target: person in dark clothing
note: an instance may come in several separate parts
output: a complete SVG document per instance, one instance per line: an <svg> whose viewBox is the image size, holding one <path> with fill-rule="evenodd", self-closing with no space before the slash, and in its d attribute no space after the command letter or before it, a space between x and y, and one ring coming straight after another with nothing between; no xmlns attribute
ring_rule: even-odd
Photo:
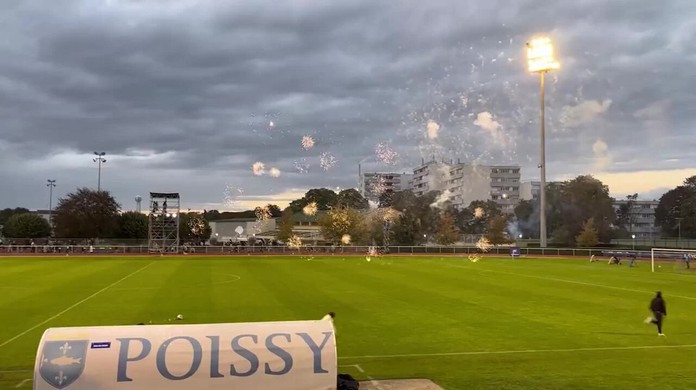
<svg viewBox="0 0 696 390"><path fill-rule="evenodd" d="M660 291L657 291L655 297L651 301L649 307L653 314L653 317L649 317L644 321L647 323L651 323L656 325L658 329L658 336L665 336L662 332L662 326L663 318L667 315L665 302Z"/></svg>

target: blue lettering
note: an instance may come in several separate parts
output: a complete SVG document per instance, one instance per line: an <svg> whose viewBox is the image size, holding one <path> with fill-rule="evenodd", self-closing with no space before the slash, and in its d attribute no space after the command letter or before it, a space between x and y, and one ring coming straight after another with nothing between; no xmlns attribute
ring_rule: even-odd
<svg viewBox="0 0 696 390"><path fill-rule="evenodd" d="M117 371L117 382L129 382L133 380L127 376L127 363L137 361L144 359L151 351L151 344L148 339L140 338L116 338L120 343ZM141 352L136 356L132 358L128 358L129 347L131 341L139 341L142 346Z"/></svg>
<svg viewBox="0 0 696 390"><path fill-rule="evenodd" d="M219 358L220 352L219 348L220 344L220 336L207 336L211 341L211 351L210 374L210 378L219 378L225 376L219 372Z"/></svg>
<svg viewBox="0 0 696 390"><path fill-rule="evenodd" d="M265 373L269 375L283 375L289 372L292 368L293 364L293 360L291 355L286 351L279 347L273 343L273 338L277 336L284 337L289 343L291 340L291 335L284 333L275 333L267 336L265 343L266 347L269 351L277 356L282 359L285 365L280 371L273 371L271 368L269 363L265 363Z"/></svg>
<svg viewBox="0 0 696 390"><path fill-rule="evenodd" d="M247 372L238 372L233 364L231 365L230 370L230 375L234 376L245 377L253 375L257 371L259 367L259 360L257 356L251 351L245 348L240 345L240 339L245 338L250 338L254 343L258 343L258 339L257 335L247 334L242 334L244 335L239 335L233 338L231 343L233 351L240 355L242 357L248 360L251 366Z"/></svg>
<svg viewBox="0 0 696 390"><path fill-rule="evenodd" d="M157 368L161 375L167 379L172 380L183 380L193 376L200 366L202 361L202 348L200 343L194 338L186 336L178 336L166 340L159 348L157 353L156 362ZM190 369L184 374L180 376L173 375L168 369L166 365L166 353L169 346L174 340L186 340L191 344L193 351L193 360Z"/></svg>
<svg viewBox="0 0 696 390"><path fill-rule="evenodd" d="M322 350L334 332L323 332L324 338L321 345L317 345L312 339L310 335L306 333L297 333L297 335L301 337L310 348L313 353L314 357L314 373L328 373L328 371L323 369L321 363L321 354Z"/></svg>

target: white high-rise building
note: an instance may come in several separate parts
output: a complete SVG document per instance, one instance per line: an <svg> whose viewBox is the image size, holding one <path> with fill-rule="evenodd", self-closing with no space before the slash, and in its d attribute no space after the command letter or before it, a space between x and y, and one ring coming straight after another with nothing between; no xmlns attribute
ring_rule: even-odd
<svg viewBox="0 0 696 390"><path fill-rule="evenodd" d="M454 163L440 162L431 160L414 169L414 174L409 186L416 196L420 196L431 191L439 191L446 195L454 207L461 208L467 207L473 200L493 200L500 205L505 212L512 212L520 197L520 167L512 165L506 166L471 165L458 162Z"/></svg>

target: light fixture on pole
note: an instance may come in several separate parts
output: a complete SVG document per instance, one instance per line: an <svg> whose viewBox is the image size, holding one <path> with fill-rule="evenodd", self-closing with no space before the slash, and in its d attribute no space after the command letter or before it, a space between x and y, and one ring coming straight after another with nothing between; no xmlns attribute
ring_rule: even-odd
<svg viewBox="0 0 696 390"><path fill-rule="evenodd" d="M101 173L101 166L102 164L107 162L107 161L104 157L106 153L104 152L94 152L94 156L98 156L93 159L94 162L98 162L98 192L100 191Z"/></svg>
<svg viewBox="0 0 696 390"><path fill-rule="evenodd" d="M48 179L47 180L47 187L49 187L49 225L53 226L52 225L52 191L55 186L56 188L56 180Z"/></svg>
<svg viewBox="0 0 696 390"><path fill-rule="evenodd" d="M555 58L553 45L550 38L546 37L537 37L526 43L528 64L528 71L540 74L540 96L541 110L540 121L541 133L540 140L541 148L539 168L540 168L540 247L545 248L547 244L546 205L546 192L545 194L546 180L545 133L545 92L544 88L545 74L550 71L560 69L560 64Z"/></svg>
<svg viewBox="0 0 696 390"><path fill-rule="evenodd" d="M634 234L630 237L632 237L632 250L635 251L635 241L636 235Z"/></svg>

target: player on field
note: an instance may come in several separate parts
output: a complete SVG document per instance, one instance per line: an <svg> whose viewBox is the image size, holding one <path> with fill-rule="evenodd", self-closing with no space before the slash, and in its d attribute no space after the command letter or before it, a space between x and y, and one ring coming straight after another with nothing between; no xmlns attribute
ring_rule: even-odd
<svg viewBox="0 0 696 390"><path fill-rule="evenodd" d="M666 310L666 305L664 300L660 291L657 291L655 297L651 301L649 307L654 316L646 318L645 323L647 324L651 323L656 325L658 330L658 336L665 336L662 332L662 326L663 318L667 315Z"/></svg>

